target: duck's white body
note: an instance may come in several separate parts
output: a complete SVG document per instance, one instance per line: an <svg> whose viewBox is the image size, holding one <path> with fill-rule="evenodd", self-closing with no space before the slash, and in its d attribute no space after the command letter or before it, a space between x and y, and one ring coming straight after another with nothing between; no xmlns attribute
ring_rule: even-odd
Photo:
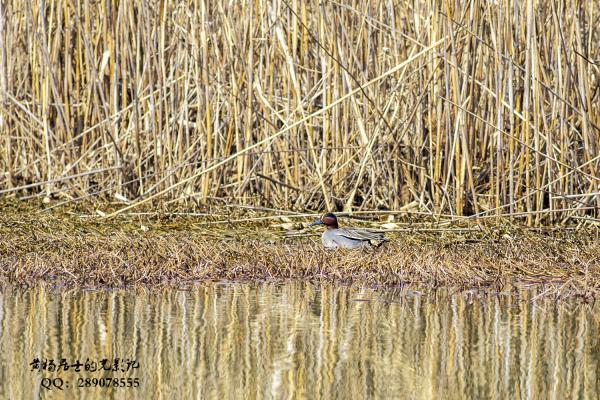
<svg viewBox="0 0 600 400"><path fill-rule="evenodd" d="M377 232L372 232L367 230L356 228L339 228L335 229L329 229L324 232L322 236L322 242L325 248L330 249L344 248L347 249L355 249L363 247L369 247L378 245L379 243L386 240L383 233Z"/></svg>

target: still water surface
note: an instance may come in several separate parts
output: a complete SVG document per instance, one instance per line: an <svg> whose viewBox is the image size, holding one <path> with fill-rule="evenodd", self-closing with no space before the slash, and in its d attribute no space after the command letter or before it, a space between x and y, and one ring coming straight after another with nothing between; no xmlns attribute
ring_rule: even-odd
<svg viewBox="0 0 600 400"><path fill-rule="evenodd" d="M600 314L598 306L532 300L536 293L522 292L519 296L500 294L394 292L292 283L280 285L217 284L182 290L147 290L98 291L34 289L3 289L0 293L0 399L54 398L201 399L274 398L345 399L368 398L444 399L521 398L563 399L568 398L598 398L600 391ZM41 357L69 363L119 358L139 363L135 369L122 364L117 371L62 371L31 371L31 361ZM92 383L114 377L122 387L100 387ZM48 383L62 385L62 391ZM140 385L133 388L136 377Z"/></svg>

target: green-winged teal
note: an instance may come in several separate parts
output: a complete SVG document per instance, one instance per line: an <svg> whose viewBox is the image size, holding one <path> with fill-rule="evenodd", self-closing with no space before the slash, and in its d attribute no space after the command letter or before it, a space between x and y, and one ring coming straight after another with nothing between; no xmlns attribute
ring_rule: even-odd
<svg viewBox="0 0 600 400"><path fill-rule="evenodd" d="M354 249L367 246L368 247L372 246L377 247L387 240L382 232L373 232L365 229L355 228L339 228L338 222L336 216L331 213L326 213L320 217L317 221L313 222L310 226L319 225L326 225L327 229L322 236L322 241L325 248L330 249L344 248L349 249Z"/></svg>

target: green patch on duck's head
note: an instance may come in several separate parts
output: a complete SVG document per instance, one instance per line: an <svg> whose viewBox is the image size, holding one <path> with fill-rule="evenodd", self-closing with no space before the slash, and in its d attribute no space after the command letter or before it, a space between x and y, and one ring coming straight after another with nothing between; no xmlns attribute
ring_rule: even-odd
<svg viewBox="0 0 600 400"><path fill-rule="evenodd" d="M310 224L310 226L319 225L325 225L330 229L336 229L338 228L338 224L336 216L332 213L324 213L319 219L314 222Z"/></svg>
<svg viewBox="0 0 600 400"><path fill-rule="evenodd" d="M332 213L324 213L320 218L321 223L325 225L330 229L336 229L338 228L338 224L337 217Z"/></svg>

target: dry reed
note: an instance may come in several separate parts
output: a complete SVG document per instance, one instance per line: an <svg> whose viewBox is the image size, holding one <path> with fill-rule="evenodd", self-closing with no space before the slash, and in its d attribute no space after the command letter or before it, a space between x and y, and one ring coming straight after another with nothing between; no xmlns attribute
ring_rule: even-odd
<svg viewBox="0 0 600 400"><path fill-rule="evenodd" d="M266 0L219 3L206 0L133 2L64 0L28 2L9 0L0 4L0 194L66 199L126 197L131 209L144 202L178 201L189 208L215 201L299 210L395 210L412 203L411 210L432 214L523 217L529 225L577 222L579 218L597 218L600 201L599 84L600 2L553 1L393 2Z"/></svg>

